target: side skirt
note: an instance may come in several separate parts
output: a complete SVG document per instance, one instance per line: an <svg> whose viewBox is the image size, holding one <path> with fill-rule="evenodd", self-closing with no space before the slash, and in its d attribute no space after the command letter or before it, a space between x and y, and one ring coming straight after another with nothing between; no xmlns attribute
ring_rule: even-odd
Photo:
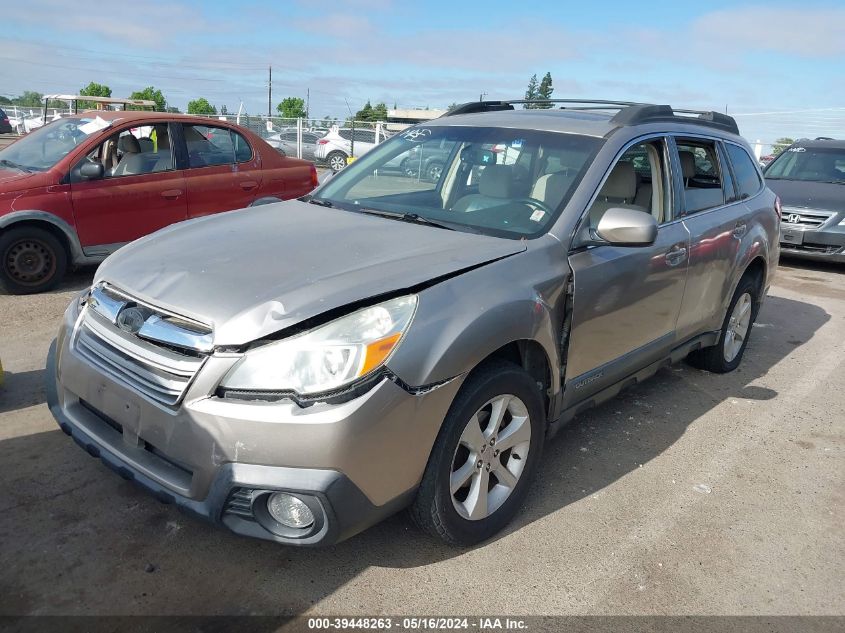
<svg viewBox="0 0 845 633"><path fill-rule="evenodd" d="M548 438L554 437L557 432L579 414L611 399L627 388L653 376L660 368L678 363L690 353L696 350L717 344L720 332L716 331L702 334L674 348L664 357L631 374L587 398L576 403L564 410L557 419L549 423L547 433Z"/></svg>

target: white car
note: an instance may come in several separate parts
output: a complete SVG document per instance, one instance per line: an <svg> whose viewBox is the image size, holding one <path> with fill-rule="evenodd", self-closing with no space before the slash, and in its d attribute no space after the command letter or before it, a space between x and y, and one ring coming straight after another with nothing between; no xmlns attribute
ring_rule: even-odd
<svg viewBox="0 0 845 633"><path fill-rule="evenodd" d="M345 167L349 156L360 157L381 142L387 139L389 135L381 129L377 140L376 135L376 130L359 128L354 128L354 148L352 143L353 137L353 128L340 128L334 127L323 137L317 140L315 155L316 161L326 163L333 172L337 172Z"/></svg>

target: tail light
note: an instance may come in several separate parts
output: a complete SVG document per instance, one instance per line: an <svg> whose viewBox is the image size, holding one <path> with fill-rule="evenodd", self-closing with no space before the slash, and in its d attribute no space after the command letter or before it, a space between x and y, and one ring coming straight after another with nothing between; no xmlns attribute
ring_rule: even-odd
<svg viewBox="0 0 845 633"><path fill-rule="evenodd" d="M782 217L782 205L780 197L776 195L774 206L774 209L779 219L779 221Z"/></svg>
<svg viewBox="0 0 845 633"><path fill-rule="evenodd" d="M318 139L317 142L317 144L322 145L328 144L329 141L325 139Z"/></svg>
<svg viewBox="0 0 845 633"><path fill-rule="evenodd" d="M314 164L311 164L310 168L310 172L311 184L314 189L319 185L319 182L316 168Z"/></svg>

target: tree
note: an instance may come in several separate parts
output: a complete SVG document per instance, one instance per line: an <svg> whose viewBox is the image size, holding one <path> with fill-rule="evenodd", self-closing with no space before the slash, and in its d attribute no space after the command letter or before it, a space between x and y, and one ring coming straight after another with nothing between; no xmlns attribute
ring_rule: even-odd
<svg viewBox="0 0 845 633"><path fill-rule="evenodd" d="M786 148L794 142L793 138L785 137L781 137L776 140L772 147L772 154L776 156L783 152Z"/></svg>
<svg viewBox="0 0 845 633"><path fill-rule="evenodd" d="M538 88L537 75L533 74L530 79L525 94L525 101L532 102L537 100L538 92ZM536 106L532 103L527 103L522 106L526 109L531 109Z"/></svg>
<svg viewBox="0 0 845 633"><path fill-rule="evenodd" d="M12 101L16 105L24 107L36 107L43 106L43 94L33 91L25 91Z"/></svg>
<svg viewBox="0 0 845 633"><path fill-rule="evenodd" d="M216 107L209 103L207 99L203 97L198 98L188 102L187 111L190 114L194 114L213 115L218 113Z"/></svg>
<svg viewBox="0 0 845 633"><path fill-rule="evenodd" d="M228 113L228 109L226 105L224 103L222 106L221 104L220 113L222 115L227 115Z"/></svg>
<svg viewBox="0 0 845 633"><path fill-rule="evenodd" d="M283 118L288 118L292 119L301 118L306 118L307 114L305 110L305 100L299 97L287 97L278 104L276 109Z"/></svg>
<svg viewBox="0 0 845 633"><path fill-rule="evenodd" d="M80 89L79 94L85 96L110 97L112 96L112 92L109 86L91 81L85 88ZM96 108L96 102L81 100L78 103L78 108L82 110L87 109L92 109Z"/></svg>
<svg viewBox="0 0 845 633"><path fill-rule="evenodd" d="M353 120L358 121L370 121L372 116L373 108L371 102L368 100L364 106L354 115Z"/></svg>
<svg viewBox="0 0 845 633"><path fill-rule="evenodd" d="M447 107L447 112L451 112L460 106L458 105L455 101L448 106Z"/></svg>
<svg viewBox="0 0 845 633"><path fill-rule="evenodd" d="M13 103L12 99L9 98L4 96L0 95L0 105L12 105Z"/></svg>
<svg viewBox="0 0 845 633"><path fill-rule="evenodd" d="M552 78L550 72L547 72L541 81L538 89L537 90L537 99L540 101L551 99L554 90L552 86ZM535 107L543 109L547 109L552 107L552 104L548 103L540 103Z"/></svg>
<svg viewBox="0 0 845 633"><path fill-rule="evenodd" d="M368 121L372 122L381 121L386 121L387 117L387 108L385 103L379 103L375 106L372 106L371 102L368 100L364 107L355 114L354 119L356 121Z"/></svg>
<svg viewBox="0 0 845 633"><path fill-rule="evenodd" d="M141 99L155 101L155 110L161 112L165 111L166 107L166 99L160 90L156 89L152 86L148 86L142 90L131 93L130 98L133 99ZM134 106L130 106L130 109L139 109L139 107Z"/></svg>
<svg viewBox="0 0 845 633"><path fill-rule="evenodd" d="M165 112L170 113L180 113L179 107L169 106L165 108Z"/></svg>
<svg viewBox="0 0 845 633"><path fill-rule="evenodd" d="M326 115L320 123L320 127L327 128L331 128L332 126L337 124L338 120L336 117L331 117L330 115Z"/></svg>

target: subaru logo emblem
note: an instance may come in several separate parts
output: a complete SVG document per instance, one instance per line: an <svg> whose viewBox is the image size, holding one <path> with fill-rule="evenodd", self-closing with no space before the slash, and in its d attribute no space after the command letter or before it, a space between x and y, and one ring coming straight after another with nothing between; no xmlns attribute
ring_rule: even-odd
<svg viewBox="0 0 845 633"><path fill-rule="evenodd" d="M116 323L119 328L127 332L134 334L138 333L145 323L147 316L141 308L134 306L122 308L117 317Z"/></svg>

